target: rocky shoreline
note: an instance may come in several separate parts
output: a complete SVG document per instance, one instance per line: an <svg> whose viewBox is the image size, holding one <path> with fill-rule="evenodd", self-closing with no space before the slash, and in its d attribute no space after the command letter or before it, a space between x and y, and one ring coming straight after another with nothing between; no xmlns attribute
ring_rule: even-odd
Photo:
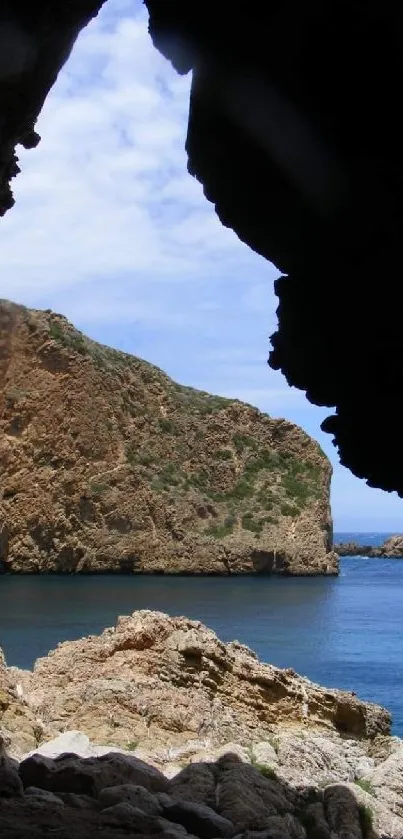
<svg viewBox="0 0 403 839"><path fill-rule="evenodd" d="M385 709L359 700L354 694L320 687L292 671L261 663L253 652L236 641L226 645L201 623L144 610L123 618L99 635L63 644L36 662L32 673L7 666L0 658L0 732L4 753L0 765L0 836L39 839L56 830L58 839L84 839L93 832L100 839L117 839L130 835L159 835L165 839L216 839L235 836L247 839L372 839L376 836L403 837L403 741L390 735L390 715Z"/></svg>
<svg viewBox="0 0 403 839"><path fill-rule="evenodd" d="M333 546L334 551L340 556L344 557L361 556L372 558L403 558L403 535L395 535L385 540L383 544L379 546L360 544L355 542L335 543Z"/></svg>

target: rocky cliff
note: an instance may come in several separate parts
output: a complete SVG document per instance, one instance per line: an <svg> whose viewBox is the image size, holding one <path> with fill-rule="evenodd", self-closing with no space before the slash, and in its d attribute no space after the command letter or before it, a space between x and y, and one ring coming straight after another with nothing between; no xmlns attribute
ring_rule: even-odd
<svg viewBox="0 0 403 839"><path fill-rule="evenodd" d="M329 500L331 465L317 444L297 427L284 420L273 419L247 404L211 395L177 384L150 363L91 341L75 329L61 314L30 310L2 300L0 304L0 459L2 471L0 494L0 559L4 571L33 572L233 573L337 574L338 560L331 547L332 533Z"/></svg>
<svg viewBox="0 0 403 839"><path fill-rule="evenodd" d="M253 652L237 642L224 644L200 622L144 610L118 619L117 624L98 636L60 644L56 650L36 662L33 672L2 668L13 696L8 712L0 707L0 735L20 764L0 760L0 833L18 839L31 835L37 839L54 832L65 839L95 835L111 839L122 835L161 834L167 839L257 836L263 839L375 839L377 833L400 839L403 834L403 742L389 735L390 716L384 709L358 700L353 694L323 688L292 672L261 663ZM17 717L37 740L32 757L26 754L28 739L9 724Z"/></svg>

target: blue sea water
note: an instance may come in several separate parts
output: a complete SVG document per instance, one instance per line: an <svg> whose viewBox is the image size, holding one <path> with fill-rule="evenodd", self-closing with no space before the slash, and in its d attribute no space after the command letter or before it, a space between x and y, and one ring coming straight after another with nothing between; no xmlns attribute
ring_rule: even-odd
<svg viewBox="0 0 403 839"><path fill-rule="evenodd" d="M128 614L139 608L157 609L175 615L184 615L201 620L214 629L223 640L237 639L253 648L263 660L284 667L293 667L296 671L321 684L355 691L361 698L377 702L389 708L393 715L393 732L403 737L403 560L357 558L342 559L340 576L336 578L295 578L255 577L219 578L108 576L89 577L69 576L0 576L0 640L9 664L30 668L37 657L45 654L60 641L100 632L104 627L112 625L119 614ZM355 541L367 544L380 544L389 534L338 534L334 541Z"/></svg>

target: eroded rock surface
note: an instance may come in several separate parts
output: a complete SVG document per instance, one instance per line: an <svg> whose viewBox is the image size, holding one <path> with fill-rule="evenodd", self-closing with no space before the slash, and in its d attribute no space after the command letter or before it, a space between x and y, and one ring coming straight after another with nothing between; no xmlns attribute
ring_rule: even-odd
<svg viewBox="0 0 403 839"><path fill-rule="evenodd" d="M295 425L263 414L251 406L178 385L156 367L144 361L88 340L60 315L30 310L0 301L0 457L2 468L0 495L0 568L13 572L90 572L235 574L240 573L337 574L338 558L332 550L332 527L329 502L331 465L317 444Z"/></svg>
<svg viewBox="0 0 403 839"><path fill-rule="evenodd" d="M226 644L200 622L171 617L159 612L139 611L130 616L119 618L115 627L106 629L101 635L61 644L47 656L37 661L32 673L11 668L10 673L29 707L55 731L78 729L100 744L113 744L127 750L130 743L145 750L145 760L150 751L171 749L173 761L185 746L193 756L205 750L205 742L215 749L232 742L247 748L280 725L302 725L309 729L334 731L355 737L368 738L389 733L390 715L378 706L363 702L349 693L323 688L299 676L293 670L283 670L260 662L252 651L237 642ZM336 753L327 757L338 765Z"/></svg>
<svg viewBox="0 0 403 839"><path fill-rule="evenodd" d="M36 714L23 699L14 679L6 665L5 658L0 647L0 755L11 746L19 754L35 748L44 735L47 728L37 719Z"/></svg>
<svg viewBox="0 0 403 839"><path fill-rule="evenodd" d="M18 697L21 730L34 726L39 744L33 746L16 732L8 732L8 755L3 745L0 755L0 835L14 839L30 836L41 839L54 830L63 839L85 839L93 833L103 839L128 835L160 835L168 839L230 839L236 835L249 839L372 839L381 835L403 839L403 741L389 735L390 716L383 708L359 701L353 694L322 688L290 671L260 663L254 653L236 641L226 645L201 623L145 610L118 619L117 625L96 636L64 643L36 664L32 673L2 666L2 682L12 697ZM4 708L0 728L4 731Z"/></svg>

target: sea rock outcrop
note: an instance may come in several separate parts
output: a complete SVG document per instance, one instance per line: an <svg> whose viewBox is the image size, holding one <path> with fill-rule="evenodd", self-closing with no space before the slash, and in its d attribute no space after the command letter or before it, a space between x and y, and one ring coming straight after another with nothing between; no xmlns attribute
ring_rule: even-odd
<svg viewBox="0 0 403 839"><path fill-rule="evenodd" d="M290 670L283 670L260 662L253 652L236 641L226 645L201 623L183 618L172 618L160 612L139 611L130 616L119 618L115 627L106 629L101 635L61 644L47 656L37 661L32 672L10 669L11 676L31 710L54 731L76 728L95 742L127 749L130 743L146 752L171 749L172 757L182 755L184 746L196 755L205 740L213 750L231 742L247 748L253 742L261 741L279 726L301 726L311 730L339 732L346 736L370 739L389 732L390 716L383 708L363 702L346 692L322 688Z"/></svg>
<svg viewBox="0 0 403 839"><path fill-rule="evenodd" d="M0 303L0 460L3 468L0 492L0 562L4 572L94 572L234 574L241 573L336 574L339 560L332 550L332 526L329 502L331 465L317 443L296 426L284 420L273 419L248 405L178 385L152 364L88 340L59 314L31 310L4 301Z"/></svg>
<svg viewBox="0 0 403 839"><path fill-rule="evenodd" d="M8 755L0 753L0 834L14 839L41 838L54 830L63 839L83 839L93 834L103 839L120 839L125 835L160 835L168 839L229 839L235 835L250 839L298 839L341 837L359 839L387 835L395 839L403 837L403 812L400 805L403 794L403 741L389 735L390 716L383 708L359 701L354 695L320 687L292 672L261 663L250 650L236 642L224 644L200 622L144 611L119 619L116 626L95 637L65 643L36 663L32 673L2 666L9 688L20 697L21 709L41 727L40 744L26 751L27 745L11 738Z"/></svg>
<svg viewBox="0 0 403 839"><path fill-rule="evenodd" d="M394 535L387 539L379 546L360 544L354 542L338 543L334 544L334 551L340 556L361 556L379 558L403 558L403 535Z"/></svg>

